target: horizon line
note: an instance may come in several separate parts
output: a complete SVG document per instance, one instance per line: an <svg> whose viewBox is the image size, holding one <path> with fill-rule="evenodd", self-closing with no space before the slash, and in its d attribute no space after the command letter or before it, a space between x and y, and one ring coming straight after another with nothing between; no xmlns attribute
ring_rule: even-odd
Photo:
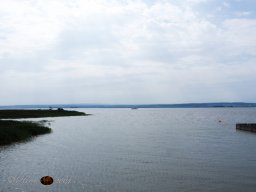
<svg viewBox="0 0 256 192"><path fill-rule="evenodd" d="M64 103L42 104L14 104L4 105L0 105L0 107L7 107L24 106L60 106L60 105L64 106L69 105L69 106L76 105L74 106L81 105L86 105L91 106L89 105L94 105L103 106L101 105L110 106L128 106L132 105L134 106L138 105L142 106L147 105L188 105L205 104L256 104L256 102L186 102L184 103L138 103L140 104L133 103L129 104L125 103L116 104L108 103Z"/></svg>

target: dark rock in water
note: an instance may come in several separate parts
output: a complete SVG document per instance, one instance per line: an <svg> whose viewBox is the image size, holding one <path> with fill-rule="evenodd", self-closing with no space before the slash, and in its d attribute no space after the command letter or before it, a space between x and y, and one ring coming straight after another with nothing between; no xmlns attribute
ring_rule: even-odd
<svg viewBox="0 0 256 192"><path fill-rule="evenodd" d="M41 178L40 181L43 185L51 185L53 182L53 178L49 176L45 176Z"/></svg>
<svg viewBox="0 0 256 192"><path fill-rule="evenodd" d="M256 132L256 123L245 123L243 124L240 123L236 124L236 129L245 131Z"/></svg>

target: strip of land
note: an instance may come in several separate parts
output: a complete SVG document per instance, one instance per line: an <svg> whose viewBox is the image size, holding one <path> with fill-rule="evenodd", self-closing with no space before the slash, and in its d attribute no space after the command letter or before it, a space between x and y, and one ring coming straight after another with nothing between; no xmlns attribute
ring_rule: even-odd
<svg viewBox="0 0 256 192"><path fill-rule="evenodd" d="M2 119L9 119L32 118L38 118L53 117L76 116L84 116L89 114L87 114L82 112L74 111L68 111L60 108L56 110L48 109L50 110L0 110L0 140L0 145L7 145L11 144L15 142L27 140L34 136L36 136L42 134L46 134L51 132L50 128L45 126L42 122L21 121L5 120L1 120Z"/></svg>
<svg viewBox="0 0 256 192"><path fill-rule="evenodd" d="M59 108L60 109L55 110L47 109L42 110L40 109L36 110L18 109L11 109L13 110L8 109L0 110L0 119L10 119L29 118L37 118L52 117L71 116L82 116L89 115L82 112L74 111L70 111Z"/></svg>

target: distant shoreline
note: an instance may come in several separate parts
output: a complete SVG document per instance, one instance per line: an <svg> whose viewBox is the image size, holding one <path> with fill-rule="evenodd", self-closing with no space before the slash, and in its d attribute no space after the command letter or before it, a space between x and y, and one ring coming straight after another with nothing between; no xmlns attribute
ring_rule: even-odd
<svg viewBox="0 0 256 192"><path fill-rule="evenodd" d="M256 107L256 103L233 102L232 102L218 102L214 103L193 103L173 104L46 104L42 105L38 104L32 105L12 105L0 106L0 109L25 109L32 108L36 109L40 108L44 109L52 107L53 108L105 108L233 108Z"/></svg>

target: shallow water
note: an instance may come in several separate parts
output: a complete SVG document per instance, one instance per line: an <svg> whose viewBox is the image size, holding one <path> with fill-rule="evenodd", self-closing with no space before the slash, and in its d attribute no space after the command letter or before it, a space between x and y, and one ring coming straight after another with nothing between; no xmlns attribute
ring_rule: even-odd
<svg viewBox="0 0 256 192"><path fill-rule="evenodd" d="M75 109L81 111L94 114L90 116L72 117L42 118L52 120L51 126L53 133L40 136L29 141L6 147L0 147L0 191L6 192L27 191L25 192L44 191L77 192L81 191L92 192L129 192L147 192L151 191L164 192L176 191L189 192L211 191L254 192L256 188L256 134L235 130L235 123L256 123L256 108L213 108L211 109L140 109L136 110L126 109ZM49 186L43 186L40 182L40 178L48 174L54 178L54 183Z"/></svg>

